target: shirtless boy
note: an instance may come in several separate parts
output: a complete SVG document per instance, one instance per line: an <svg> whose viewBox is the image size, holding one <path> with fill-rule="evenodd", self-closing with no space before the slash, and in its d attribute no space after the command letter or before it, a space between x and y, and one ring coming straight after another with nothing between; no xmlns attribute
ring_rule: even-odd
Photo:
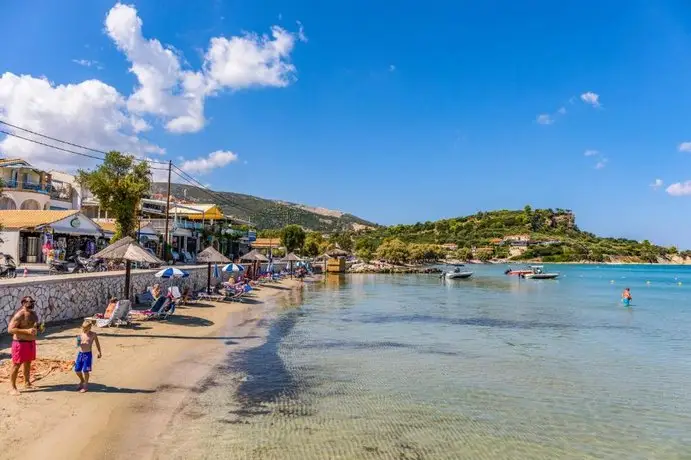
<svg viewBox="0 0 691 460"><path fill-rule="evenodd" d="M20 394L17 388L16 383L20 366L23 367L23 372L26 389L31 389L30 376L31 362L36 359L36 338L39 324L38 317L34 310L35 302L30 296L25 296L21 301L21 308L12 318L9 324L8 333L13 334L13 340L11 349L12 355L12 367L10 379L11 383L11 394L16 395Z"/></svg>

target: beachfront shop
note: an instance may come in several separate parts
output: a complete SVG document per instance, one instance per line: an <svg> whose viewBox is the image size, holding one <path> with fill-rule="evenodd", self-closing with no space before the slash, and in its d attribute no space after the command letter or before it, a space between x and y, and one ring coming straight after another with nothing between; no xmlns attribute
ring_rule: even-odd
<svg viewBox="0 0 691 460"><path fill-rule="evenodd" d="M48 263L51 259L64 260L74 255L81 250L87 257L94 254L98 249L97 242L102 236L102 231L98 225L80 212L75 210L62 211L54 210L2 210L0 214L0 223L3 227L1 234L0 252L7 254L13 257L15 261L23 263Z"/></svg>

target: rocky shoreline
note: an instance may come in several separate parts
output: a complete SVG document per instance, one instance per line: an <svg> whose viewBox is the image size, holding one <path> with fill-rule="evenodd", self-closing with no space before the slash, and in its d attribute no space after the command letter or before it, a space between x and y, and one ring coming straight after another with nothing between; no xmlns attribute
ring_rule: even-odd
<svg viewBox="0 0 691 460"><path fill-rule="evenodd" d="M424 266L415 266L397 265L381 263L374 264L366 263L357 263L348 268L347 273L374 274L437 274L442 273L442 270L436 267Z"/></svg>

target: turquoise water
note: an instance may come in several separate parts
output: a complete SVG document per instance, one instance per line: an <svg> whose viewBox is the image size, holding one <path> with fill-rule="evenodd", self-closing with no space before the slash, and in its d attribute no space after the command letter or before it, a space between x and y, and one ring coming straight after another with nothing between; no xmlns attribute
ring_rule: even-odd
<svg viewBox="0 0 691 460"><path fill-rule="evenodd" d="M185 423L180 438L195 424L196 449L212 457L227 453L233 458L319 459L336 458L447 459L589 458L664 459L691 458L691 275L690 268L655 266L561 266L545 267L562 274L558 281L521 280L503 275L504 266L473 266L473 279L442 282L436 275L363 275L331 276L323 283L308 284L301 297L286 301L270 324L267 343L244 353L233 354L215 378L216 387L196 403L208 407L206 418ZM632 288L632 309L625 309L618 300L623 287Z"/></svg>

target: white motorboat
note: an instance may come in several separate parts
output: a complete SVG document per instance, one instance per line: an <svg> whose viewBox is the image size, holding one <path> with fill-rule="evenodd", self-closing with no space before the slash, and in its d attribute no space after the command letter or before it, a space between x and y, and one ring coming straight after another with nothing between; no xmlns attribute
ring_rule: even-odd
<svg viewBox="0 0 691 460"><path fill-rule="evenodd" d="M453 271L444 273L444 277L447 279L463 279L471 277L473 273L472 271L462 270L460 266L459 268L458 265Z"/></svg>
<svg viewBox="0 0 691 460"><path fill-rule="evenodd" d="M544 267L540 265L535 266L531 266L532 273L523 274L521 276L527 279L556 279L559 275L559 273L544 273Z"/></svg>

